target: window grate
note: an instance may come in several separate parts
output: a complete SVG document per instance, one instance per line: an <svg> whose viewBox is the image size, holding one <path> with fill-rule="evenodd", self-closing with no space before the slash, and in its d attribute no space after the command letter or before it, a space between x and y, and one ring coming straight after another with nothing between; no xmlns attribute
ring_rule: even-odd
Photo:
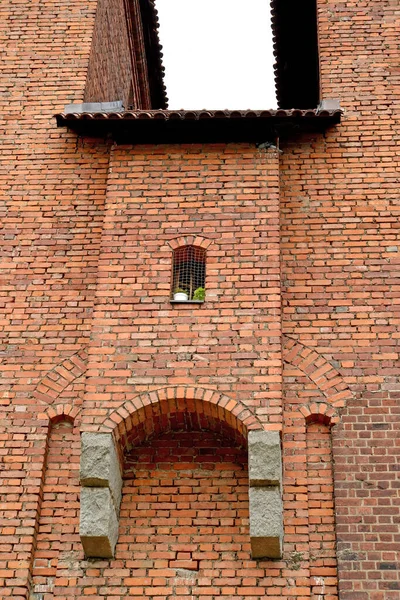
<svg viewBox="0 0 400 600"><path fill-rule="evenodd" d="M174 250L173 257L173 269L171 299L177 301L204 301L205 295L205 279L206 257L206 251L201 248L193 246L184 246Z"/></svg>

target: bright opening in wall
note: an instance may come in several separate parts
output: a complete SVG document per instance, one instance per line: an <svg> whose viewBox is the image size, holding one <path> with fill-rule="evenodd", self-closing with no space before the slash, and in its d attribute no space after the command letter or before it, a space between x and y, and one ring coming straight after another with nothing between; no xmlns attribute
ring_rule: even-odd
<svg viewBox="0 0 400 600"><path fill-rule="evenodd" d="M164 55L163 63L166 71L165 79L170 109L261 109L276 108L273 66L273 55L269 0L155 0L160 22L160 38Z"/></svg>

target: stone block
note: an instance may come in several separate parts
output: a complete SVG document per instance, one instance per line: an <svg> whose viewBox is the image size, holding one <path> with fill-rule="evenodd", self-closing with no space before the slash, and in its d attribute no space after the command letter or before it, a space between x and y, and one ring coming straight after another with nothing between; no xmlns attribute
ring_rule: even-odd
<svg viewBox="0 0 400 600"><path fill-rule="evenodd" d="M281 558L282 554L283 534L283 508L281 494L279 487L274 486L272 487L259 487L249 488L250 535L251 541L251 550L253 558Z"/></svg>
<svg viewBox="0 0 400 600"><path fill-rule="evenodd" d="M109 488L81 488L80 509L80 536L86 557L101 558L113 558L118 536L118 519Z"/></svg>
<svg viewBox="0 0 400 600"><path fill-rule="evenodd" d="M282 462L280 436L278 432L272 431L250 431L248 435L249 480L250 486L259 486L280 485L282 478Z"/></svg>
<svg viewBox="0 0 400 600"><path fill-rule="evenodd" d="M340 99L322 99L317 109L319 113L320 112L324 110L332 111L335 110L339 110L340 108Z"/></svg>
<svg viewBox="0 0 400 600"><path fill-rule="evenodd" d="M115 504L116 510L118 512L121 499L122 487L122 480L120 466L112 435L107 433L92 433L84 432L81 437L81 448L80 481L82 486L87 487L109 487Z"/></svg>
<svg viewBox="0 0 400 600"><path fill-rule="evenodd" d="M65 105L64 112L66 114L96 113L100 112L104 113L117 112L123 112L124 109L122 101L118 100L119 101L105 102L86 103L74 104Z"/></svg>

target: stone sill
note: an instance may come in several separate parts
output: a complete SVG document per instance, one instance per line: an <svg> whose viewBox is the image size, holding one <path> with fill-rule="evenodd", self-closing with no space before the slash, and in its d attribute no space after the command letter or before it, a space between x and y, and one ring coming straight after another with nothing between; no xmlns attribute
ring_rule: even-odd
<svg viewBox="0 0 400 600"><path fill-rule="evenodd" d="M185 301L181 300L170 300L170 303L173 304L202 304L206 301L201 301L189 300Z"/></svg>

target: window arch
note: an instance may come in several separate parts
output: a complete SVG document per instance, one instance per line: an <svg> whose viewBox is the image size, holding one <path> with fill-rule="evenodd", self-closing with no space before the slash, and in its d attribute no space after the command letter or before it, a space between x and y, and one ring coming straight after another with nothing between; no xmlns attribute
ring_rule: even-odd
<svg viewBox="0 0 400 600"><path fill-rule="evenodd" d="M205 298L206 253L206 250L200 247L191 245L187 245L174 249L173 254L172 285L171 292L171 300L177 302L203 302Z"/></svg>

